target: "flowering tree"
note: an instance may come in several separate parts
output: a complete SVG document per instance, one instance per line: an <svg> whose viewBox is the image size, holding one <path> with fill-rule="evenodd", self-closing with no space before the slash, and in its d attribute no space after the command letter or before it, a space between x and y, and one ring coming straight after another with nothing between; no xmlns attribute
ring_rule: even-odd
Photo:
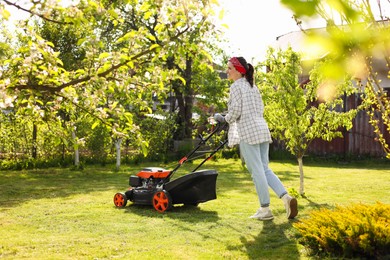
<svg viewBox="0 0 390 260"><path fill-rule="evenodd" d="M0 62L0 107L5 108L12 107L17 115L21 110L44 120L63 120L60 114L69 119L69 131L73 133L75 140L74 145L78 146L76 130L77 120L83 119L91 122L92 129L102 124L107 128L118 146L123 138L131 133L146 154L147 143L141 138L141 133L134 121L134 116L151 113L152 95L165 96L169 90L169 84L178 79L187 88L191 88L191 76L184 79L178 68L183 68L186 63L186 57L196 60L208 60L210 48L207 47L207 40L215 38L210 35L214 32L212 23L213 19L212 6L217 1L154 1L150 0L138 1L105 1L83 0L65 7L54 1L32 1L25 6L20 6L17 2L5 0L0 3L0 12L5 20L11 16L4 6L11 6L29 14L28 18L21 22L13 34L3 33L2 38L6 39L0 49L4 55ZM175 56L175 68L167 68L171 56ZM191 49L191 56L184 52ZM188 106L192 106L191 99Z"/></svg>

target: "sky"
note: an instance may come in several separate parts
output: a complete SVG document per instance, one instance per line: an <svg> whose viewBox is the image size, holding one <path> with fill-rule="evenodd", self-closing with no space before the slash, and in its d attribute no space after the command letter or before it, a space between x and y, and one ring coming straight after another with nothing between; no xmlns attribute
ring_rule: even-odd
<svg viewBox="0 0 390 260"><path fill-rule="evenodd" d="M280 0L219 0L220 6L225 12L222 22L228 25L229 29L224 33L228 43L222 46L229 56L243 56L249 62L255 64L263 60L269 45L273 43L277 37L291 32L300 30L292 17L292 12L280 4ZM312 28L325 27L324 21L317 19L307 23L303 23L303 28L307 29Z"/></svg>

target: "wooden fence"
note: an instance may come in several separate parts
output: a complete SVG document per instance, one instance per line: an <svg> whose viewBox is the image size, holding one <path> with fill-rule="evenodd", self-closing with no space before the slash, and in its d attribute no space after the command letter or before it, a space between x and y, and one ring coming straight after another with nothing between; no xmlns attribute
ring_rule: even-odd
<svg viewBox="0 0 390 260"><path fill-rule="evenodd" d="M353 128L343 133L344 138L337 138L330 142L326 142L321 140L315 140L309 148L309 153L320 155L325 155L330 153L335 154L358 156L385 157L386 155L382 146L378 141L373 127L369 122L370 118L366 111L359 111L355 118L353 120ZM362 102L360 94L350 96L345 99L345 108L347 110L356 108ZM390 134L383 123L382 123L380 127L382 133L383 133L387 143L390 144ZM381 118L381 116L378 112L377 118Z"/></svg>
<svg viewBox="0 0 390 260"><path fill-rule="evenodd" d="M359 111L353 122L353 128L343 133L343 138L336 138L329 142L319 139L315 139L309 146L307 154L311 154L319 156L330 156L337 155L345 157L349 156L366 157L364 156L375 157L385 157L386 155L382 146L377 140L377 137L372 126L369 122L369 115L364 111ZM362 102L359 94L346 98L345 105L345 109L350 109L355 108ZM390 146L390 134L383 123L380 128L384 136L386 141ZM283 145L277 141L272 147L277 150L283 149ZM377 118L381 117L378 113Z"/></svg>
<svg viewBox="0 0 390 260"><path fill-rule="evenodd" d="M343 133L344 138L336 138L329 142L319 139L314 140L310 145L308 151L310 154L321 155L319 156L335 155L350 156L348 155L357 156L384 157L386 155L381 144L377 140L373 127L369 123L369 117L366 112L360 111L353 121L353 128ZM390 134L385 129L382 124L382 131L388 144L390 144Z"/></svg>

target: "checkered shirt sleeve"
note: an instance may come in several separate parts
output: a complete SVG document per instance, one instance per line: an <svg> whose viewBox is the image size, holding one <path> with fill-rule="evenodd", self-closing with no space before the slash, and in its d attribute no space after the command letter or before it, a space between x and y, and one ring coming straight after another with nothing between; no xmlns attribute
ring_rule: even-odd
<svg viewBox="0 0 390 260"><path fill-rule="evenodd" d="M252 88L245 78L237 79L231 86L230 89L228 105L228 113L225 117L225 119L229 124L229 129L228 138L230 147L240 143L241 140L249 144L257 144L267 142L272 142L271 135L267 124L263 116L264 112L264 105L259 90L255 84Z"/></svg>

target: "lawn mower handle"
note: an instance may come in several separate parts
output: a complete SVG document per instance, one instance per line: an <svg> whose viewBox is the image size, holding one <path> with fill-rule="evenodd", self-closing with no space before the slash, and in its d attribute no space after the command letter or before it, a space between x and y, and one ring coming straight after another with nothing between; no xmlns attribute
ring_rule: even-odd
<svg viewBox="0 0 390 260"><path fill-rule="evenodd" d="M170 172L166 178L166 180L169 180L173 173L178 170L181 166L183 164L190 159L191 156L217 132L223 130L226 126L227 128L227 122L222 123L218 122L216 126L210 134L205 138L204 138L200 135L201 140L195 148L185 156L181 159L179 161L178 165ZM208 160L218 151L226 144L228 140L227 139L219 145L208 157L201 162L201 164L196 167L192 172L196 171L199 168Z"/></svg>
<svg viewBox="0 0 390 260"><path fill-rule="evenodd" d="M212 158L212 156L222 148L224 147L224 146L228 141L228 139L225 139L225 141L221 142L219 146L213 151L212 152L209 156L202 161L192 172L194 172L198 169L207 161Z"/></svg>

